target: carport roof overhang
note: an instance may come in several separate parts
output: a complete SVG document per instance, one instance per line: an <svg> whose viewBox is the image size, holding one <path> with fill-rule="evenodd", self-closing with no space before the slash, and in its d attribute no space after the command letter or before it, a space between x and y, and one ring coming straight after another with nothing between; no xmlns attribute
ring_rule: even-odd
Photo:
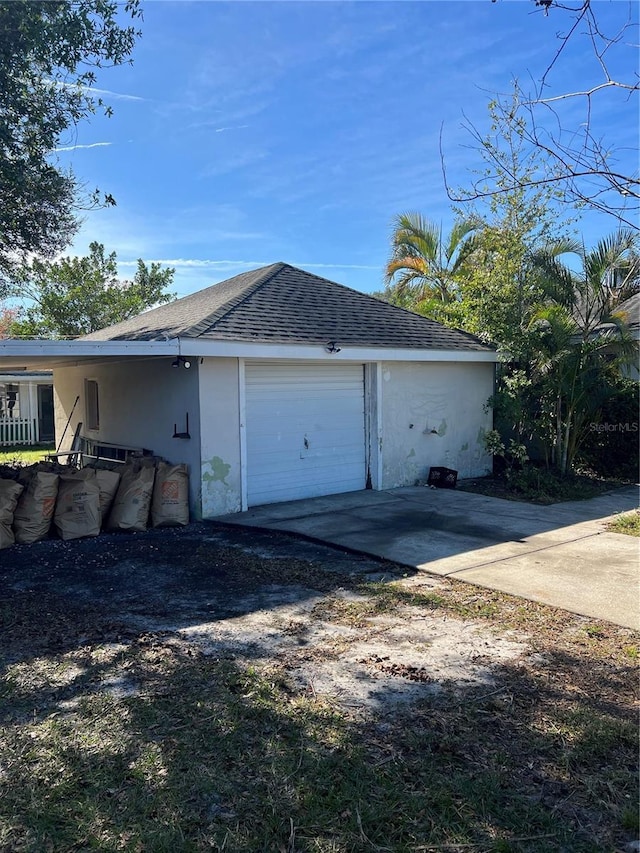
<svg viewBox="0 0 640 853"><path fill-rule="evenodd" d="M489 350L458 349L450 350L344 346L337 352L328 352L325 346L317 344L303 344L217 340L177 337L162 341L125 340L111 341L8 340L0 341L0 370L48 370L85 364L129 359L185 356L194 357L232 357L239 358L374 362L381 361L447 362L476 362L493 363L499 360L497 353Z"/></svg>
<svg viewBox="0 0 640 853"><path fill-rule="evenodd" d="M166 341L153 342L141 341L118 341L96 342L77 340L68 341L58 340L10 340L0 341L0 369L49 370L93 362L103 362L115 358L119 360L131 357L140 357L175 356L179 354L179 342L175 339Z"/></svg>

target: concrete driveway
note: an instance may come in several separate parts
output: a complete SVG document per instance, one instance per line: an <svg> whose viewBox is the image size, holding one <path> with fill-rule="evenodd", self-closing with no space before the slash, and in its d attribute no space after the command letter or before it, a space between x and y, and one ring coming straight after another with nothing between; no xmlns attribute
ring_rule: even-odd
<svg viewBox="0 0 640 853"><path fill-rule="evenodd" d="M410 487L384 491L365 491L265 506L217 519L229 524L292 532L443 576L455 578L631 628L640 629L639 539L605 531L605 523L613 514L634 509L639 504L637 487L624 488L589 500L541 506L503 500L456 490L437 490L421 487Z"/></svg>

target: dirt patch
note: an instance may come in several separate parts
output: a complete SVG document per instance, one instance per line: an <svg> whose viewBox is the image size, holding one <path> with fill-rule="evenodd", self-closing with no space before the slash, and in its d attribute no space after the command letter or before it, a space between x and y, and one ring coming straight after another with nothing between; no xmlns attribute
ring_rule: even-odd
<svg viewBox="0 0 640 853"><path fill-rule="evenodd" d="M359 610L366 613L374 598L341 590L321 596L311 590L289 589L289 601L281 588L271 588L268 594L270 607L250 610L247 601L238 603L244 615L177 630L182 636L197 644L206 654L249 663L264 661L285 671L299 688L348 708L388 710L397 705L435 693L445 684L449 686L491 685L494 665L514 660L523 654L526 645L516 639L498 635L489 628L442 615L431 615L411 607L397 607L392 615L367 616L350 625ZM348 603L346 612L339 606ZM325 617L333 613L334 620Z"/></svg>
<svg viewBox="0 0 640 853"><path fill-rule="evenodd" d="M0 553L0 656L0 849L33 853L87 849L329 853L369 850L475 849L484 853L576 853L620 849L637 837L637 665L640 643L634 632L458 582L436 578L286 536L197 525L181 530L101 537L100 541L40 543Z"/></svg>
<svg viewBox="0 0 640 853"><path fill-rule="evenodd" d="M186 640L213 657L280 668L300 690L324 697L344 708L384 710L437 692L444 685L492 684L492 667L522 655L524 647L519 638L499 636L488 627L411 607L394 608L393 614L376 612L374 597L357 590L358 586L385 578L399 583L399 589L412 588L406 569L278 534L258 533L203 524L181 529L158 531L136 536L114 535L73 543L49 541L4 552L2 579L11 613L5 624L13 639L12 652L18 659L27 645L31 654L100 642L110 644L127 643L143 632L164 632ZM99 687L120 696L136 689L117 668ZM448 586L446 580L423 580L420 589L435 592ZM39 613L37 637L28 632L28 622Z"/></svg>

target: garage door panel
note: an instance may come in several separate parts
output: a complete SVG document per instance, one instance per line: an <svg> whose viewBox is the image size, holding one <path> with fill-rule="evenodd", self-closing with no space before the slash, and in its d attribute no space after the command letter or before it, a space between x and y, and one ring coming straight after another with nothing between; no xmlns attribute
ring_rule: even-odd
<svg viewBox="0 0 640 853"><path fill-rule="evenodd" d="M253 465L252 478L262 475L266 475L277 482L288 471L293 472L298 478L303 479L312 473L307 469L313 465L313 475L318 477L324 468L335 476L335 465L341 466L343 474L347 467L351 467L359 472L361 468L361 460L350 455L338 453L334 457L320 454L304 456L300 454L284 454L272 455L261 460ZM274 468L278 470L274 477Z"/></svg>
<svg viewBox="0 0 640 853"><path fill-rule="evenodd" d="M266 503L355 490L364 488L366 476L364 417L364 371L362 365L285 365L277 363L249 364L245 370L247 471L248 501L250 506Z"/></svg>
<svg viewBox="0 0 640 853"><path fill-rule="evenodd" d="M279 502L339 493L334 490L334 479L330 477L314 479L313 483L302 483L298 475L293 475L275 485L271 477L266 478L263 482L256 482L255 494L267 494L268 498L261 502L265 503L275 503ZM357 471L353 470L352 475L356 475ZM260 504L255 502L254 507Z"/></svg>
<svg viewBox="0 0 640 853"><path fill-rule="evenodd" d="M353 432L348 428L329 425L323 428L322 424L307 426L303 422L299 426L293 423L290 430L285 431L274 424L267 424L258 438L247 445L253 447L261 453L280 452L286 452L296 448L300 449L344 447L353 447ZM360 448L353 450L359 453Z"/></svg>

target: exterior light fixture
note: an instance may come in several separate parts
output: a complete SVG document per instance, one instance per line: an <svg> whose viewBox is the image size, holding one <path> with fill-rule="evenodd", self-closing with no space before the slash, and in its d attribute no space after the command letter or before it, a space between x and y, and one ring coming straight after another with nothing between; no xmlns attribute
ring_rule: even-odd
<svg viewBox="0 0 640 853"><path fill-rule="evenodd" d="M332 354L336 354L340 352L341 348L337 346L336 341L329 341L325 346L326 352Z"/></svg>
<svg viewBox="0 0 640 853"><path fill-rule="evenodd" d="M181 366L188 370L191 366L191 363L186 357L182 356L177 356L171 364L172 368L177 368Z"/></svg>

